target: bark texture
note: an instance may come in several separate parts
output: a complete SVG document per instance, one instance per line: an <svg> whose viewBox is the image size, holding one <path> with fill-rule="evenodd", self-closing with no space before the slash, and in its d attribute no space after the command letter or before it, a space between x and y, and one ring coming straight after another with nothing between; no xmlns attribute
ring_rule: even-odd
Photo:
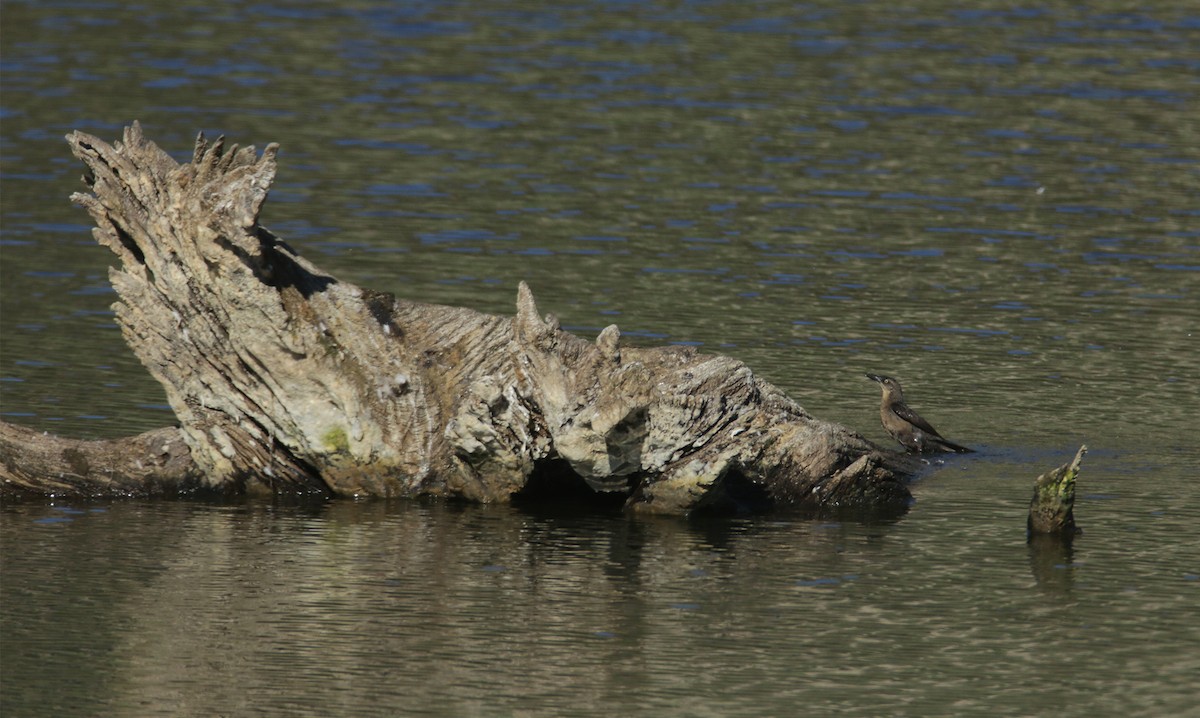
<svg viewBox="0 0 1200 718"><path fill-rule="evenodd" d="M299 256L257 221L276 171L276 145L262 152L198 138L191 163L179 164L145 137L136 123L112 146L78 131L66 139L87 167L91 194L73 195L97 223L93 235L121 260L109 275L120 299L114 306L124 337L148 370L162 383L179 422L178 439L187 449L186 480L223 491L322 491L343 496L455 496L478 501L504 501L540 486L576 483L598 492L620 492L631 509L682 514L709 506L902 507L911 499L904 481L915 469L910 459L878 448L846 427L821 421L734 359L677 348L625 348L614 324L592 342L563 331L551 317L543 318L527 285L519 285L515 317L487 315L468 309L410 302L336 280ZM22 442L1 443L5 484L47 493L65 486L50 464L33 462ZM85 470L65 485L99 487Z"/></svg>
<svg viewBox="0 0 1200 718"><path fill-rule="evenodd" d="M0 492L7 494L30 493L54 496L149 496L184 492L198 485L202 477L191 458L190 451L178 428L164 428L117 440L88 441L58 437L0 421Z"/></svg>

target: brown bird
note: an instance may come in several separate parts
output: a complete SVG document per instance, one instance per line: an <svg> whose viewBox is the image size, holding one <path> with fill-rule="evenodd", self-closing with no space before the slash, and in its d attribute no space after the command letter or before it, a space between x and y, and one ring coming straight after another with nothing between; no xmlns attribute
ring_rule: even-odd
<svg viewBox="0 0 1200 718"><path fill-rule="evenodd" d="M868 378L879 383L882 389L881 414L882 424L887 432L910 452L925 453L942 453L946 452L973 453L972 449L956 444L945 439L932 426L905 403L900 383L892 377L870 374L865 374Z"/></svg>

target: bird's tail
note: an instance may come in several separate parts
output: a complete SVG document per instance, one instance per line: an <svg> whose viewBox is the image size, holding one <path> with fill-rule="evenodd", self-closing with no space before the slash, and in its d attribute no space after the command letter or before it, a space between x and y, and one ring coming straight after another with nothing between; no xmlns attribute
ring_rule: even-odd
<svg viewBox="0 0 1200 718"><path fill-rule="evenodd" d="M949 441L938 437L936 441L939 447L948 452L959 453L975 453L975 450Z"/></svg>

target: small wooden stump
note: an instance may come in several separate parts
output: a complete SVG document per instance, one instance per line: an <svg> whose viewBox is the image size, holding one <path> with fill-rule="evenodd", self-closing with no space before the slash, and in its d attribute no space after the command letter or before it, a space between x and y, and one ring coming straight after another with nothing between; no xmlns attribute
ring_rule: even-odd
<svg viewBox="0 0 1200 718"><path fill-rule="evenodd" d="M1076 524L1073 512L1075 498L1076 482L1082 459L1088 448L1083 444L1072 461L1040 476L1036 479L1027 522L1027 537L1032 541L1035 535L1055 535L1069 539L1081 531Z"/></svg>

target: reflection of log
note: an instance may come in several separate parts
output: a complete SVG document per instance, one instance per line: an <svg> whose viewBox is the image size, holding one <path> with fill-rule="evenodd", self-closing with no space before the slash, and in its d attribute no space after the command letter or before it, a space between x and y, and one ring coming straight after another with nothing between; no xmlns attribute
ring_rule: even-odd
<svg viewBox="0 0 1200 718"><path fill-rule="evenodd" d="M1031 572L1038 587L1048 594L1059 596L1069 595L1074 587L1075 574L1073 534L1029 533L1027 543Z"/></svg>
<svg viewBox="0 0 1200 718"><path fill-rule="evenodd" d="M906 458L884 452L845 427L818 420L735 360L674 347L653 349L623 347L617 326L610 326L592 343L572 335L541 315L527 286L520 285L515 318L491 316L460 308L413 303L340 282L304 260L256 221L276 171L274 144L262 153L198 139L192 161L181 166L144 137L136 124L113 146L79 132L67 137L74 152L87 166L92 195L74 195L98 224L94 236L121 259L109 276L121 300L114 307L125 337L141 361L164 386L192 462L178 477L200 476L205 487L255 491L318 491L347 496L444 495L483 501L503 501L534 485L584 483L595 491L624 493L631 508L676 513L733 502L761 505L900 507L910 498L902 480L914 469ZM46 492L64 489L50 463L26 464L28 446L5 440L0 465L6 487ZM36 476L28 470L15 482L13 466L36 466ZM78 490L99 491L103 483L83 483Z"/></svg>
<svg viewBox="0 0 1200 718"><path fill-rule="evenodd" d="M1035 535L1056 535L1069 539L1079 532L1074 520L1073 507L1075 499L1076 479L1079 472L1082 459L1087 451L1086 445L1080 448L1072 461L1040 476L1036 479L1027 522L1027 530L1031 541Z"/></svg>

